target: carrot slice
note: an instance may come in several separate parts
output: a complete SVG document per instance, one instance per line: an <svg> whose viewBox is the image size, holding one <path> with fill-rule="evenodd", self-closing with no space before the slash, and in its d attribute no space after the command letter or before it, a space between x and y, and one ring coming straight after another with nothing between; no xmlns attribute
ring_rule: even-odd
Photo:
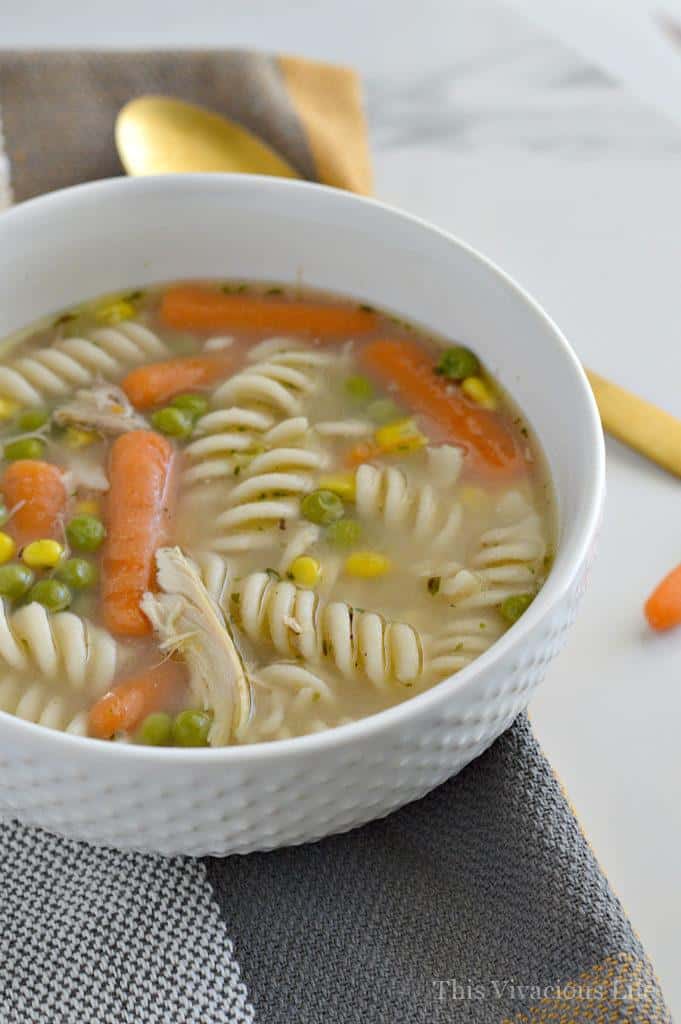
<svg viewBox="0 0 681 1024"><path fill-rule="evenodd" d="M665 576L652 593L646 602L644 610L647 619L651 627L656 630L662 631L681 624L681 564Z"/></svg>
<svg viewBox="0 0 681 1024"><path fill-rule="evenodd" d="M464 397L451 381L435 374L431 357L417 344L411 341L387 338L370 342L357 353L359 361L365 370L390 388L393 393L415 412L431 418L444 432L444 440L464 446L473 457L478 469L490 472L497 476L512 475L522 470L525 464L519 444L510 429L498 414L475 404Z"/></svg>
<svg viewBox="0 0 681 1024"><path fill-rule="evenodd" d="M343 336L366 332L376 328L377 316L373 311L348 304L330 304L274 299L262 296L224 293L190 285L171 289L166 292L161 303L160 318L165 325L176 329L206 331L227 329L260 330L274 330L310 333L322 338Z"/></svg>
<svg viewBox="0 0 681 1024"><path fill-rule="evenodd" d="M55 465L37 460L17 460L8 466L3 476L1 486L8 511L15 510L6 527L20 544L43 538L53 538L59 536L67 502L67 492L60 469Z"/></svg>
<svg viewBox="0 0 681 1024"><path fill-rule="evenodd" d="M119 732L129 732L136 728L148 714L160 710L176 711L186 684L185 668L177 662L167 661L122 681L102 697L91 707L88 717L88 731L91 736L102 739L109 739Z"/></svg>
<svg viewBox="0 0 681 1024"><path fill-rule="evenodd" d="M145 410L168 401L182 392L205 388L217 382L231 370L235 364L235 355L230 351L219 351L195 356L182 357L137 368L130 372L123 380L121 386L128 398L137 409Z"/></svg>
<svg viewBox="0 0 681 1024"><path fill-rule="evenodd" d="M117 438L112 447L110 457L107 535L103 553L101 590L103 615L106 626L113 633L125 636L142 636L151 632L151 625L139 606L143 594L152 588L155 552L167 539L174 495L172 485L173 447L167 439L151 431L132 431Z"/></svg>

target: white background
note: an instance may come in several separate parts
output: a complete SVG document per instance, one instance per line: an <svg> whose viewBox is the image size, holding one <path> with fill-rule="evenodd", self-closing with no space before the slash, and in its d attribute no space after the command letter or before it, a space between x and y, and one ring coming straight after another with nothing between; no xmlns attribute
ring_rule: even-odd
<svg viewBox="0 0 681 1024"><path fill-rule="evenodd" d="M546 306L587 364L681 415L681 224L681 130L602 77L515 12L475 0L357 0L278 3L274 0L119 1L114 5L76 0L5 0L0 9L0 46L250 46L332 59L354 65L365 75L378 195L453 231L501 263ZM681 717L681 636L652 637L644 626L641 603L658 577L681 559L681 484L612 442L608 443L609 495L600 556L583 611L566 649L531 708L534 726L571 799L594 850L653 959L671 1007L681 1014L681 981L679 977L681 797L678 736ZM640 96L655 75L638 66L626 17L618 28ZM517 0L546 22L548 4ZM672 77L676 67L664 57Z"/></svg>

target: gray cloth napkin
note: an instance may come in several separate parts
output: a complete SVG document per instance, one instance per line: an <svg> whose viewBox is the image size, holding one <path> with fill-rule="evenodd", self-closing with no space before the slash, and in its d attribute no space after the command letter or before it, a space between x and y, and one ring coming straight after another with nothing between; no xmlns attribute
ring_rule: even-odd
<svg viewBox="0 0 681 1024"><path fill-rule="evenodd" d="M671 1021L652 969L619 903L609 887L523 715L510 730L470 767L421 801L351 833L298 848L220 860L168 859L92 848L8 821L0 827L0 1024L113 1024L286 1022L346 1024L514 1021L553 1024ZM120 172L112 147L112 116L121 103L143 92L171 92L230 114L277 146L306 176L365 191L370 180L357 143L364 130L350 72L308 62L230 52L217 54L0 54L0 102L14 195L18 200L65 184ZM340 127L315 138L320 109Z"/></svg>

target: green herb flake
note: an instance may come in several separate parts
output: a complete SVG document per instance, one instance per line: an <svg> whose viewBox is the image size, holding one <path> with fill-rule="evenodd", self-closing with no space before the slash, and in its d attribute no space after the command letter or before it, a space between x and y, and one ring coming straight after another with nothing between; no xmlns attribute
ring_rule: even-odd
<svg viewBox="0 0 681 1024"><path fill-rule="evenodd" d="M428 579L427 583L427 587L428 591L431 595L435 595L439 593L440 588L441 584L441 576L433 576Z"/></svg>

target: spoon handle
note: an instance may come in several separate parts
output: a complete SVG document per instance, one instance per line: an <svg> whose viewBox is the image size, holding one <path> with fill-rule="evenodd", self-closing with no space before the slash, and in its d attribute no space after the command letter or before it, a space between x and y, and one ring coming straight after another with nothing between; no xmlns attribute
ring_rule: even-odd
<svg viewBox="0 0 681 1024"><path fill-rule="evenodd" d="M681 476L681 421L665 411L591 371L586 370L595 397L604 429L613 436L677 476Z"/></svg>

